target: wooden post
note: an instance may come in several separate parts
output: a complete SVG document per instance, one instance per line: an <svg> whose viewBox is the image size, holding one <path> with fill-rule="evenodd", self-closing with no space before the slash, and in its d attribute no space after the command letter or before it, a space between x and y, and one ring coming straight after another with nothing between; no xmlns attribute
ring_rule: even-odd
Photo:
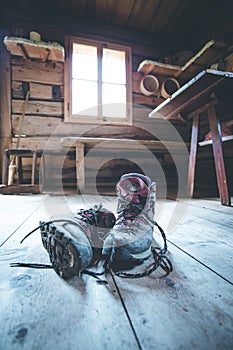
<svg viewBox="0 0 233 350"><path fill-rule="evenodd" d="M11 83L10 56L5 47L1 43L0 48L0 77L1 75L0 84L0 143L0 170L1 168L0 174L2 175L2 179L5 184L7 180L5 172L6 162L4 165L4 153L5 149L11 148ZM2 36L0 36L0 39L2 39Z"/></svg>
<svg viewBox="0 0 233 350"><path fill-rule="evenodd" d="M76 144L76 170L77 188L78 192L82 193L85 189L85 174L84 155L84 143L80 143Z"/></svg>
<svg viewBox="0 0 233 350"><path fill-rule="evenodd" d="M190 153L189 160L188 179L188 192L191 198L193 195L194 187L195 171L196 163L197 151L199 122L199 115L197 115L193 117L192 132L191 138Z"/></svg>
<svg viewBox="0 0 233 350"><path fill-rule="evenodd" d="M40 176L39 181L40 187L40 191L42 194L44 189L45 183L45 154L43 151L41 155L40 165L40 169L39 176Z"/></svg>
<svg viewBox="0 0 233 350"><path fill-rule="evenodd" d="M212 138L212 142L213 150L217 180L219 193L222 205L226 205L229 206L231 205L227 182L225 167L223 155L221 135L221 131L219 132L220 125L218 120L217 119L216 108L217 107L213 106L209 108L208 107L207 113L208 111L208 116Z"/></svg>
<svg viewBox="0 0 233 350"><path fill-rule="evenodd" d="M18 184L23 184L24 180L23 179L23 170L22 157L21 155L17 156L16 154L17 167L18 171Z"/></svg>
<svg viewBox="0 0 233 350"><path fill-rule="evenodd" d="M3 168L2 183L6 185L8 184L8 173L10 161L8 152L6 151L8 150L4 150L3 153Z"/></svg>
<svg viewBox="0 0 233 350"><path fill-rule="evenodd" d="M37 159L37 151L35 150L33 151L32 166L32 172L31 185L35 185L36 179L36 175Z"/></svg>

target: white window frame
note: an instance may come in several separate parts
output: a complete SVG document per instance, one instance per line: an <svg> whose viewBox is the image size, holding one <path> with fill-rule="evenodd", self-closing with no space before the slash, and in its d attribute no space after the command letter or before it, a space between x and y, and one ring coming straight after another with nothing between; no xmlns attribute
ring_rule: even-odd
<svg viewBox="0 0 233 350"><path fill-rule="evenodd" d="M131 48L127 46L116 43L110 42L101 38L101 40L87 38L83 37L75 36L66 36L65 40L66 54L64 72L64 112L65 122L79 123L94 124L103 124L132 125L132 55ZM75 115L72 115L71 107L72 105L72 49L73 43L90 44L98 46L98 51L105 47L118 50L125 51L126 55L126 95L127 105L126 103L127 116L120 118L115 117L107 116L102 117L101 115L97 116L83 116L79 114ZM98 79L98 85L102 82Z"/></svg>

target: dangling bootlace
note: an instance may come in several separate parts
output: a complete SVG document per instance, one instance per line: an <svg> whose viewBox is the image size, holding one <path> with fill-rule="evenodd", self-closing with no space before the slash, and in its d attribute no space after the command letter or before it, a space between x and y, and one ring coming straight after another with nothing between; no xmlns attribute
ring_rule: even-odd
<svg viewBox="0 0 233 350"><path fill-rule="evenodd" d="M151 251L154 261L148 269L142 272L138 273L130 273L122 271L115 271L115 274L120 277L127 278L139 278L144 277L149 275L153 272L158 268L160 267L164 270L166 274L163 277L167 276L169 273L173 271L172 263L166 255L167 251L167 242L165 232L157 222L153 221L152 222L150 218L146 218L158 228L160 232L164 242L164 245L162 249L159 247L155 246L151 246ZM109 261L106 264L108 267L105 268L109 268Z"/></svg>
<svg viewBox="0 0 233 350"><path fill-rule="evenodd" d="M151 273L160 266L165 270L167 274L172 271L172 265L166 255L167 249L167 245L165 233L162 229L154 220L155 191L156 187L155 183L151 181L149 177L135 173L130 173L122 176L117 186L118 202L117 219L115 225L108 235L104 242L103 253L106 259L105 265L106 269L112 269L119 277L130 277L132 278L145 276ZM154 259L153 267L141 273L133 274L120 271L132 268L148 259L152 255ZM152 246L154 226L157 226L164 240L164 249Z"/></svg>

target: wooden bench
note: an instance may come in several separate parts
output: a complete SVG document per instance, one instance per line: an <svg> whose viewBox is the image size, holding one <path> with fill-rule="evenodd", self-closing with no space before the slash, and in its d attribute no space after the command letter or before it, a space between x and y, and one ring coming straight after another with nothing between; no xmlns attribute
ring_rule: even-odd
<svg viewBox="0 0 233 350"><path fill-rule="evenodd" d="M94 147L98 145L98 151L102 152L117 153L118 157L120 151L135 151L139 152L147 149L153 152L163 152L169 153L169 150L172 150L172 153L181 154L185 153L189 147L189 143L179 142L174 142L170 141L164 142L152 140L136 140L128 139L106 138L84 137L63 137L60 141L62 146L66 148L75 148L76 152L76 174L77 188L81 192L85 191L85 155L86 149L90 147Z"/></svg>

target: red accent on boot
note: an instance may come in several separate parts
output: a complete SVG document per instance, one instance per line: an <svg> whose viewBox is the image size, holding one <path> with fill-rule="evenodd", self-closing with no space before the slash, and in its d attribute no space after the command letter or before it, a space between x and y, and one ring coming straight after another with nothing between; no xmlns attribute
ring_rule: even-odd
<svg viewBox="0 0 233 350"><path fill-rule="evenodd" d="M128 177L125 179L120 180L118 184L117 185L117 191L124 199L130 203L136 204L140 204L141 202L140 198L144 197L148 197L149 191L148 187L142 179L134 177Z"/></svg>

